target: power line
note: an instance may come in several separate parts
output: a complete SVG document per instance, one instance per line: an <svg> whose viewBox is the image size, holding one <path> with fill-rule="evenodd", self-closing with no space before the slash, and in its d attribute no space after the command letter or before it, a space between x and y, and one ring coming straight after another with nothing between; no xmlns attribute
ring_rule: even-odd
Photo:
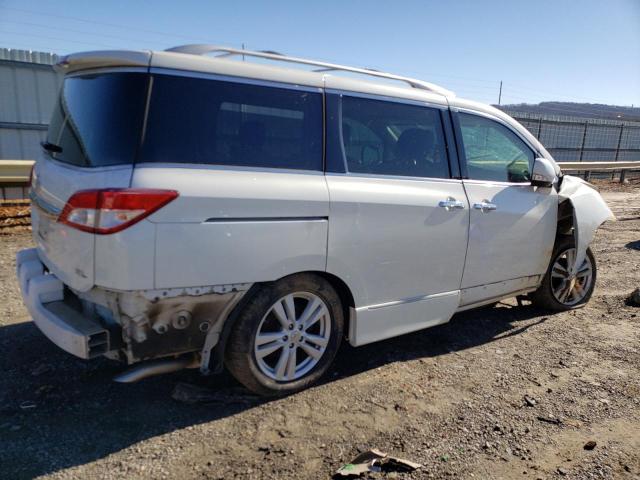
<svg viewBox="0 0 640 480"><path fill-rule="evenodd" d="M146 39L140 39L126 38L118 35L114 35L102 33L84 31L66 28L63 30L66 32L97 36L115 39L128 42L134 41L150 43L157 43L158 40L150 41ZM32 26L49 30L55 30L59 32L61 28L52 26L29 22L18 21L10 20L0 20L0 24L4 23L11 24Z"/></svg>
<svg viewBox="0 0 640 480"><path fill-rule="evenodd" d="M518 85L507 84L508 88L517 92L528 94L529 93L534 93L538 95L553 96L558 97L563 96L561 97L577 100L583 101L587 101L591 103L602 103L593 99L571 95L566 95L558 92L554 92L556 93L545 91L547 92L532 89Z"/></svg>
<svg viewBox="0 0 640 480"><path fill-rule="evenodd" d="M107 26L115 28L125 29L131 31L131 30L149 33L157 35L168 36L202 42L202 39L168 32L153 30L143 29L138 26L124 25L98 21L79 17L62 15L31 10L12 7L2 7L6 10L10 10L34 15L64 19L81 22Z"/></svg>
<svg viewBox="0 0 640 480"><path fill-rule="evenodd" d="M74 21L123 29L150 33L154 35L159 35L192 40L202 42L200 38L155 30L143 29L136 27L92 20L79 17L46 13L25 9L10 7L3 7L6 9L33 15L66 19ZM439 73L429 73L426 78L436 77L453 79L446 85L453 84L452 88L472 92L478 92L482 89L495 92L495 80L479 79ZM583 97L571 96L559 93L544 92L513 84L508 84L505 91L514 90L521 93L542 95L552 97L561 97L596 103L606 103ZM92 41L82 41L40 34L31 34L31 36L47 39L51 39L78 44L92 45L110 48L124 48L120 46ZM65 29L65 31L116 39L127 43L133 40L117 35L77 30ZM8 23L29 25L47 29L52 29L52 27L31 22L1 20ZM8 34L26 36L27 34L22 32L4 31ZM136 39L135 41L143 41L149 43L158 43L159 40L153 41ZM487 85L470 85L473 83L481 83ZM508 94L511 98L519 98L512 95Z"/></svg>
<svg viewBox="0 0 640 480"><path fill-rule="evenodd" d="M110 48L115 48L119 49L123 47L117 46L110 44L104 44L97 42L88 42L68 39L60 37L55 37L46 35L42 35L33 33L17 32L2 30L0 30L0 33L32 37L37 37L45 39L57 40L62 41L73 43L98 46Z"/></svg>

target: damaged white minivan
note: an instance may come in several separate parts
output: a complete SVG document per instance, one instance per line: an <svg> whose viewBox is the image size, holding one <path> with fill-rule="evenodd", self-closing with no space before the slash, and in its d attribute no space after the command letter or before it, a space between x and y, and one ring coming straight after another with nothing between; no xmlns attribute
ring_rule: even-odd
<svg viewBox="0 0 640 480"><path fill-rule="evenodd" d="M42 151L33 170L31 189L34 248L18 252L17 271L24 301L38 328L59 347L83 359L105 356L133 366L116 378L126 382L194 366L206 374L226 368L249 389L264 395L286 394L314 384L327 370L344 338L355 347L446 322L457 312L525 294L542 309L563 310L580 307L590 299L596 282L596 262L588 246L600 224L613 216L598 192L577 178L563 175L551 156L525 128L496 108L461 99L437 85L391 74L262 52L194 44L165 51L105 51L69 55L58 66L65 78Z"/></svg>

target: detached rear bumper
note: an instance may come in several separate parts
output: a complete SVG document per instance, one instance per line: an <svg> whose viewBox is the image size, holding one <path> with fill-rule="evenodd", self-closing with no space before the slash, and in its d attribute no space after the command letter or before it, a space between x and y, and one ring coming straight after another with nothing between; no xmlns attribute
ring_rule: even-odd
<svg viewBox="0 0 640 480"><path fill-rule="evenodd" d="M64 285L55 275L45 272L45 267L39 258L36 248L19 251L16 257L17 272L23 300L36 325L51 341L64 350L78 357L85 359L93 358L104 354L109 351L109 331L93 319L87 317L64 302Z"/></svg>

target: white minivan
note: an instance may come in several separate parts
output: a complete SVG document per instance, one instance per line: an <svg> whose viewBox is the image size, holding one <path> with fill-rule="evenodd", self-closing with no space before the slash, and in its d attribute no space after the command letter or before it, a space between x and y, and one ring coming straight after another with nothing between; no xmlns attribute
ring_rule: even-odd
<svg viewBox="0 0 640 480"><path fill-rule="evenodd" d="M264 395L284 394L310 386L328 369L344 336L355 347L446 322L457 312L525 294L543 309L562 310L580 307L590 299L596 280L596 262L588 247L598 226L612 214L598 193L584 182L563 174L545 148L520 124L496 108L461 99L437 85L391 74L262 52L194 44L165 51L109 51L72 54L56 66L66 75L41 154L33 169L31 189L34 248L18 252L17 271L25 304L39 329L59 347L83 359L105 356L134 366L116 378L125 382L193 366L206 374L226 368L249 389Z"/></svg>

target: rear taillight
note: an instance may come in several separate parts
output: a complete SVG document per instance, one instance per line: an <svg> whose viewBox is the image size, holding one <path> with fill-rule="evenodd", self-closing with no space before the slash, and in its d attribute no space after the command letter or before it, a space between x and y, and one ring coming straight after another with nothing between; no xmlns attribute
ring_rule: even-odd
<svg viewBox="0 0 640 480"><path fill-rule="evenodd" d="M102 189L100 190L86 190L77 192L69 198L58 220L60 222L82 231L98 234L109 234L121 231L138 222L178 197L178 192L171 190L137 189Z"/></svg>

